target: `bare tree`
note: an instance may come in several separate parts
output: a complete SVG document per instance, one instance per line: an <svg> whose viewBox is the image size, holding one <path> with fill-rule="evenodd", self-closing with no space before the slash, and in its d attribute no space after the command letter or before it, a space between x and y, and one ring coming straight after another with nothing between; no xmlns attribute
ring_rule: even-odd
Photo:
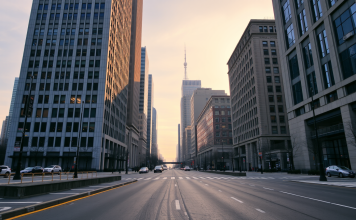
<svg viewBox="0 0 356 220"><path fill-rule="evenodd" d="M292 135L291 138L291 142L287 144L286 150L288 154L289 162L291 169L291 170L295 170L295 167L294 162L296 157L298 157L301 151L301 147L305 146L306 144L306 143L299 140L298 139L296 135Z"/></svg>
<svg viewBox="0 0 356 220"><path fill-rule="evenodd" d="M42 151L42 157L40 158L43 158L44 147L35 146L31 146L30 150L31 154L30 152L31 159L31 161L33 157L35 161L35 166L38 166L38 162L37 164L39 157L39 155ZM34 155L32 157L32 151Z"/></svg>

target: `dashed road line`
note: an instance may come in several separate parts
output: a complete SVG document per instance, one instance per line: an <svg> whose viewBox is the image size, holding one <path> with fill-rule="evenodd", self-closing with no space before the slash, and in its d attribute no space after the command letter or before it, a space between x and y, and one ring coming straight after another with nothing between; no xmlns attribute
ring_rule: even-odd
<svg viewBox="0 0 356 220"><path fill-rule="evenodd" d="M244 203L242 201L237 199L233 197L231 197L232 199L240 203Z"/></svg>
<svg viewBox="0 0 356 220"><path fill-rule="evenodd" d="M262 213L264 213L266 212L260 209L255 209L258 211Z"/></svg>
<svg viewBox="0 0 356 220"><path fill-rule="evenodd" d="M265 189L273 191L275 189L269 189L271 188L262 187Z"/></svg>
<svg viewBox="0 0 356 220"><path fill-rule="evenodd" d="M180 210L180 207L179 200L175 200L176 208L178 210Z"/></svg>

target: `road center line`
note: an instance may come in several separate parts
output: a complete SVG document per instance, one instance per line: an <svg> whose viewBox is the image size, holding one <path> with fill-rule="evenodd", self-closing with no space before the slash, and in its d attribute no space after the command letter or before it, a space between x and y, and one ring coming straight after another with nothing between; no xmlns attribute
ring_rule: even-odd
<svg viewBox="0 0 356 220"><path fill-rule="evenodd" d="M176 208L178 210L180 210L180 207L179 200L175 200Z"/></svg>
<svg viewBox="0 0 356 220"><path fill-rule="evenodd" d="M231 197L232 199L240 203L244 203L242 201L237 199L233 197Z"/></svg>
<svg viewBox="0 0 356 220"><path fill-rule="evenodd" d="M30 203L36 204L41 203L43 202L0 202L2 205L2 203L11 204L32 204Z"/></svg>
<svg viewBox="0 0 356 220"><path fill-rule="evenodd" d="M264 211L260 209L255 209L258 211L262 213L266 213Z"/></svg>
<svg viewBox="0 0 356 220"><path fill-rule="evenodd" d="M66 194L73 194L71 195L76 194L80 194L78 193L48 193L54 195L59 194L57 195Z"/></svg>
<svg viewBox="0 0 356 220"><path fill-rule="evenodd" d="M221 192L223 191L219 190L217 191Z"/></svg>
<svg viewBox="0 0 356 220"><path fill-rule="evenodd" d="M269 189L271 188L262 187L265 189L270 190L275 190L273 189Z"/></svg>
<svg viewBox="0 0 356 220"><path fill-rule="evenodd" d="M177 186L175 183L175 188Z"/></svg>
<svg viewBox="0 0 356 220"><path fill-rule="evenodd" d="M338 206L347 208L356 210L356 208L354 207L352 207L348 206L335 203L325 201L321 200L308 197L303 196L290 193L286 192L280 191L282 193L295 196L298 197L299 197L312 200L325 203Z"/></svg>

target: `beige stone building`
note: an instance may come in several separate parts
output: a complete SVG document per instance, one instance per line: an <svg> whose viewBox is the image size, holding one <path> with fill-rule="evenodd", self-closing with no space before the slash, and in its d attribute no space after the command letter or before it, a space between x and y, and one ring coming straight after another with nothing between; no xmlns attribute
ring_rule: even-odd
<svg viewBox="0 0 356 220"><path fill-rule="evenodd" d="M290 144L290 140L285 103L285 98L283 90L283 84L278 53L278 43L274 20L251 20L247 26L241 38L233 52L228 62L228 70L231 99L232 123L234 154L234 164L236 169L249 170L254 170L261 167L261 163L259 157L259 153L262 153L263 164L263 169L273 168L280 169L289 169L287 149Z"/></svg>

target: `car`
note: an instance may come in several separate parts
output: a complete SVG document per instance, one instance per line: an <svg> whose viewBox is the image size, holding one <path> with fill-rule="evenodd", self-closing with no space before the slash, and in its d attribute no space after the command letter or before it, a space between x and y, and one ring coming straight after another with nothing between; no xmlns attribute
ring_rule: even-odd
<svg viewBox="0 0 356 220"><path fill-rule="evenodd" d="M143 167L139 170L139 174L144 173L149 173L149 171L148 167Z"/></svg>
<svg viewBox="0 0 356 220"><path fill-rule="evenodd" d="M167 170L167 166L165 165L163 165L163 170Z"/></svg>
<svg viewBox="0 0 356 220"><path fill-rule="evenodd" d="M184 168L180 168L180 170L184 170Z"/></svg>
<svg viewBox="0 0 356 220"><path fill-rule="evenodd" d="M11 174L11 168L5 165L1 165L0 168L0 174L3 174L5 179L6 178Z"/></svg>
<svg viewBox="0 0 356 220"><path fill-rule="evenodd" d="M345 177L349 177L354 178L355 176L355 172L352 170L344 166L339 166L333 165L326 168L326 175L329 177L333 176L337 176L341 178Z"/></svg>
<svg viewBox="0 0 356 220"><path fill-rule="evenodd" d="M184 169L184 171L190 171L190 167L188 166L187 165Z"/></svg>
<svg viewBox="0 0 356 220"><path fill-rule="evenodd" d="M162 166L158 165L160 166L156 166L154 169L154 173L158 172L162 173L163 171L163 170Z"/></svg>
<svg viewBox="0 0 356 220"><path fill-rule="evenodd" d="M62 172L62 168L58 165L51 165L44 168L44 173L58 173Z"/></svg>
<svg viewBox="0 0 356 220"><path fill-rule="evenodd" d="M40 166L37 166L33 167L28 167L23 170L20 171L20 173L43 173L43 168Z"/></svg>

